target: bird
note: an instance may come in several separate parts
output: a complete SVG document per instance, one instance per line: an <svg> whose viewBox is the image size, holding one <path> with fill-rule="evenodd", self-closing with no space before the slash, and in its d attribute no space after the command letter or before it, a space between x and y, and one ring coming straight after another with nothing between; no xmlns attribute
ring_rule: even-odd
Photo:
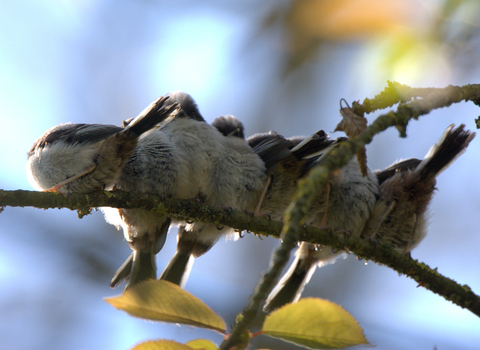
<svg viewBox="0 0 480 350"><path fill-rule="evenodd" d="M215 118L211 124L214 127L222 134L227 137L229 136L233 136L237 137L241 139L245 139L244 128L243 123L239 119L232 115L226 115Z"/></svg>
<svg viewBox="0 0 480 350"><path fill-rule="evenodd" d="M428 208L436 188L436 178L456 160L459 156L465 152L469 144L475 138L475 133L465 129L465 125L461 124L456 129L454 124L450 124L437 142L432 146L422 161L414 158L396 162L385 169L374 172L379 180L380 188L380 196L361 236L366 239L387 245L402 254L408 255L425 237L427 233L428 220L430 216Z"/></svg>
<svg viewBox="0 0 480 350"><path fill-rule="evenodd" d="M193 198L201 201L208 205L240 209L246 209L264 183L265 171L263 163L245 142L236 137L225 137L214 127L205 121L192 97L185 92L173 92L166 95L168 103L180 105L181 109L173 120L158 130L140 138L132 158L128 161L116 183L118 189L129 191L133 190L164 195L170 198L184 199ZM128 280L126 289L147 279L156 278L155 256L163 246L169 227L173 224L179 224L177 251L159 278L178 284L185 283L194 257L202 255L208 251L221 236L230 234L233 229L217 225L198 222L177 222L165 216L139 209L116 209L108 208L104 210L106 221L124 230L125 237L133 252L117 272L111 282L113 288L124 280Z"/></svg>
<svg viewBox="0 0 480 350"><path fill-rule="evenodd" d="M266 179L264 164L260 158L249 146L243 137L243 124L236 118L232 116L224 116L219 118L211 124L201 123L191 117L182 127L171 124L166 128L171 128L170 135L175 139L175 143L186 149L194 147L197 151L193 155L195 161L204 164L205 171L201 175L201 188L197 197L206 205L242 210L253 210L257 201L257 197L264 187ZM172 282L183 287L187 280L194 260L209 251L222 236L228 237L233 234L233 229L222 225L208 224L200 222L185 222L178 225L177 249L175 254L161 274L160 279ZM185 93L176 92L170 95L183 107L184 103L192 104L193 99L185 97ZM184 135L188 129L198 138L198 145L186 145ZM221 124L234 122L234 126L227 134L223 135Z"/></svg>
<svg viewBox="0 0 480 350"><path fill-rule="evenodd" d="M166 105L178 106L180 108L174 119L152 132L140 137L132 156L127 162L120 175L115 182L115 189L126 191L135 191L160 195L165 198L186 199L198 197L200 193L202 177L205 170L206 163L198 160L208 158L201 150L201 141L196 137L195 133L205 122L198 109L196 104L190 95L172 93L160 98L166 99ZM156 256L163 247L170 227L178 222L167 216L143 209L130 209L102 208L106 221L124 231L124 236L133 252L129 256L116 272L111 281L110 285L113 289L126 281L125 289L128 289L144 281L157 278ZM131 120L125 120L123 126L128 127ZM176 143L183 133L183 143Z"/></svg>
<svg viewBox="0 0 480 350"><path fill-rule="evenodd" d="M285 211L290 203L297 188L298 180L307 174L320 158L347 138L330 139L327 133L322 130L307 137L296 137L286 138L273 131L253 135L246 140L264 162L266 167L267 183L258 201L254 214L267 216L274 220L282 221ZM378 195L378 186L375 177L369 172L367 177L363 178L357 160L353 158L325 187L326 193L319 194L315 201L313 207L306 219L307 224L322 227L334 225L336 229L352 231L358 237L366 221ZM303 288L310 278L319 263L329 263L342 253L332 252L330 248L302 242L296 254L296 260L270 295L266 303L265 310L270 311L284 304L299 298ZM224 135L232 135L237 128L235 123L228 119L212 123L220 125L220 129ZM350 211L353 216L344 215L345 210Z"/></svg>
<svg viewBox="0 0 480 350"><path fill-rule="evenodd" d="M291 151L288 147L293 148L294 144L275 133L256 135L255 139L250 140L251 144L246 143L244 135L244 126L237 118L231 115L217 117L210 125L216 129L224 136L223 140L227 153L233 156L235 151L241 151L236 155L243 164L237 164L234 158L228 162L224 156L213 168L217 176L209 175L208 180L212 185L219 186L223 183L238 184L234 186L223 186L216 191L220 196L216 200L209 199L205 200L206 204L217 205L221 202L224 207L228 200L228 208L243 209L258 215L258 208L267 189L271 187L271 180L266 180L269 176L268 168L291 155ZM184 224L179 225L177 251L159 278L179 285L184 287L194 259L206 253L222 235L228 235L233 231L223 226L207 225L200 223ZM239 192L243 183L252 182L243 180L242 169L257 184L246 191ZM250 169L246 168L253 159L255 166ZM243 205L234 204L239 201ZM258 183L259 178L265 179ZM210 189L206 193L213 193ZM263 159L268 159L266 164Z"/></svg>
<svg viewBox="0 0 480 350"><path fill-rule="evenodd" d="M283 220L284 213L290 203L297 188L298 180L307 174L320 158L347 138L342 137L335 139L330 139L327 133L322 130L307 137L296 137L286 138L273 131L253 135L246 140L266 165L267 183L260 197L254 213L258 215L265 215L274 220ZM333 176L324 188L325 193L320 194L314 202L313 207L306 219L306 223L319 227L331 226L338 230L352 232L358 237L369 216L378 195L378 187L377 180L370 171L366 177L362 176L357 160L353 159L338 174ZM310 278L318 264L325 264L335 259L342 252L334 252L329 248L302 242L297 252L295 261L266 301L265 309L270 311L286 303L299 298L303 288ZM234 122L230 120L220 120L211 124L220 125L220 129L224 135L231 135L237 128Z"/></svg>
<svg viewBox="0 0 480 350"><path fill-rule="evenodd" d="M122 168L133 153L139 137L160 123L168 120L178 108L176 104L165 105L166 98L158 98L141 113L125 128L110 125L96 124L79 124L67 123L56 126L46 131L33 145L27 154L27 177L30 183L35 189L65 194L70 193L87 193L111 188Z"/></svg>
<svg viewBox="0 0 480 350"><path fill-rule="evenodd" d="M379 195L378 183L377 179L369 169L363 177L357 158L352 158L344 167L333 172L321 192L316 195L305 219L305 224L320 228L329 228L336 232L346 233L357 237L361 234ZM331 263L343 253L343 251L334 251L329 246L316 245L306 242L299 242L299 247L295 253L295 258L289 268L278 282L266 299L263 310L268 313L288 303L297 301L317 267ZM266 196L260 210L267 210L271 216L278 217L283 220L283 214L296 190L298 180L304 176L327 154L346 139L342 137L331 141L326 133L321 133L326 145L319 156L315 156L308 162L300 173L278 172L278 166L272 177L278 181L277 190L270 197ZM293 150L297 152L301 152L309 138L297 137L289 139L297 145ZM279 194L290 190L291 195L280 206L278 202ZM283 180L279 175L286 176Z"/></svg>
<svg viewBox="0 0 480 350"><path fill-rule="evenodd" d="M183 154L162 129L158 129L140 138L132 156L127 162L115 184L116 190L135 191L160 195L166 198L186 199L195 197L198 193L200 183L191 180L196 178L193 173L196 169L192 169ZM133 209L101 208L107 222L123 230L125 238L132 250L131 254L117 271L111 281L110 287L114 288L126 280L125 290L146 280L157 278L157 270L155 256L163 248L172 220L168 216L144 209Z"/></svg>
<svg viewBox="0 0 480 350"><path fill-rule="evenodd" d="M348 192L357 203L354 207L363 202L367 204L369 215L352 215L352 213L361 213L362 209L351 211L351 207L341 203L336 209L327 208L327 212L336 212L341 214L333 222L339 222L342 216L347 220L347 216L361 218L354 233L361 238L388 245L402 254L410 254L411 250L415 248L426 235L428 218L428 206L432 198L437 176L443 171L465 151L475 134L465 130L463 124L455 129L453 123L446 130L442 136L431 148L423 160L409 159L397 162L383 170L376 170L373 174L378 182L378 192L374 191L376 200L372 202L372 196L365 197L366 192L357 192L358 199L354 199L354 193ZM296 253L295 259L291 266L267 298L264 308L264 312L270 312L288 303L297 301L300 297L304 287L313 274L314 270L317 265L321 266L334 260L338 252L328 250L328 247L319 247L308 243L302 242ZM319 227L326 223L330 226L328 214L325 220L318 225L318 221L312 222L308 217L306 222ZM314 201L311 212L318 212ZM354 159L349 162L354 165ZM342 215L342 206L345 210Z"/></svg>
<svg viewBox="0 0 480 350"><path fill-rule="evenodd" d="M255 134L247 139L248 143L264 162L267 170L267 184L258 202L254 214L267 216L274 220L283 220L283 215L287 207L290 203L297 188L297 182L301 178L309 171L312 165L323 154L328 151L345 138L341 138L334 140L329 138L327 133L321 130L307 137L295 137L287 138L273 131L266 133Z"/></svg>

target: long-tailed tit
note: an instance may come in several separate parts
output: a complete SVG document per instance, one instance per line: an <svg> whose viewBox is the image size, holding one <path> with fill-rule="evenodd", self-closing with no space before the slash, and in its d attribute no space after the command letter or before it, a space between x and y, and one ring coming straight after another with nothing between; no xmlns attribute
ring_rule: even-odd
<svg viewBox="0 0 480 350"><path fill-rule="evenodd" d="M139 191L162 194L174 198L199 198L209 205L245 209L251 207L250 202L255 202L254 195L264 187L265 171L263 163L245 142L237 137L225 137L215 128L205 122L191 96L180 91L167 95L170 103L178 103L182 108L175 119L160 129L140 139L133 157L129 160L116 184L118 189ZM170 222L166 217L140 209L132 210L123 209L117 210L105 209L107 221L119 227L123 227L125 237L134 251L118 271L112 281L112 286L129 277L129 286L148 278L154 278L156 269L154 257L163 245ZM195 223L182 223L179 229L177 252L163 273L162 278L179 284L187 278L193 257L198 257L210 249L222 235L231 233L232 229L211 224Z"/></svg>
<svg viewBox="0 0 480 350"><path fill-rule="evenodd" d="M166 128L171 128L169 135L174 139L176 144L185 149L194 149L192 161L203 164L205 168L204 172L199 174L202 184L198 197L203 200L206 205L219 206L241 210L253 210L257 201L257 197L264 187L266 178L264 164L243 139L243 125L234 117L228 116L217 119L214 126L191 119L183 125L177 125L178 120L170 124ZM198 222L192 222L179 225L177 251L163 272L160 278L181 285L186 282L193 259L202 255L211 249L221 236L230 235L234 231L228 227ZM171 94L172 100L178 102L183 106L182 100L187 101L182 93ZM231 122L235 124L226 135L222 134L222 126ZM187 139L184 135L190 132L199 144L189 144Z"/></svg>
<svg viewBox="0 0 480 350"><path fill-rule="evenodd" d="M316 196L305 220L306 224L321 228L328 227L337 232L346 232L354 236L360 236L379 195L378 182L375 176L369 170L366 177L362 175L357 159L353 158L342 168L332 174L321 193ZM269 312L285 304L299 299L303 290L317 267L333 262L343 251L334 251L329 247L302 242L296 252L294 261L267 298L264 310ZM275 170L272 176L281 182L277 186L278 190L274 191L272 197L278 203L270 203L269 197L265 197L263 207L273 206L274 210L270 215L282 218L291 196L280 205L277 198L281 198L281 192L291 191L292 195L296 189L298 179L308 172L317 162L343 139L335 140L329 140L325 134L326 143L330 142L329 146L324 149L322 156L315 158L299 173L279 172ZM308 146L302 138L292 138L291 140L299 145L293 149L297 152L302 152L302 148ZM279 175L285 176L283 180Z"/></svg>
<svg viewBox="0 0 480 350"><path fill-rule="evenodd" d="M28 179L32 186L38 190L53 191L65 193L85 193L110 188L123 167L132 154L140 136L168 117L177 109L177 105L172 104L165 106L166 98L158 98L125 128L110 125L92 124L63 124L50 129L41 136L33 145L28 153L27 174Z"/></svg>
<svg viewBox="0 0 480 350"><path fill-rule="evenodd" d="M361 237L390 246L400 253L406 254L413 250L426 236L428 219L428 207L433 195L436 183L436 177L452 164L466 149L476 134L464 129L466 125L462 124L456 128L454 124L448 127L440 138L431 148L423 160L411 159L397 162L382 171L375 171L380 183L380 198L375 205L374 210Z"/></svg>
<svg viewBox="0 0 480 350"><path fill-rule="evenodd" d="M168 94L166 105L179 105L181 109L173 120L161 128L145 135L140 138L133 154L126 164L116 182L116 188L126 191L136 191L161 195L167 198L186 199L199 197L202 186L202 177L205 172L206 164L202 159L206 158L206 152L196 134L199 130L198 126L205 123L195 103L189 94ZM148 279L157 279L157 273L155 256L162 248L172 221L169 217L145 209L126 209L102 208L107 222L123 229L125 238L133 251L127 259L117 271L111 282L111 287L117 287L124 279L128 281L126 288ZM183 137L182 143L176 141ZM129 120L124 123L128 125Z"/></svg>
<svg viewBox="0 0 480 350"><path fill-rule="evenodd" d="M426 234L426 230L428 211L428 205L431 200L436 182L435 178L463 153L475 134L464 130L465 125L460 125L456 130L452 124L430 150L423 160L411 159L397 162L382 171L378 171L374 173L378 180L380 193L372 209L370 200L368 207L371 212L360 236L374 241L392 246L396 250L402 253L408 253L417 246ZM306 243L302 243L296 255L295 261L269 297L265 307L267 313L287 303L298 300L302 290L297 288L305 284L314 272L303 267L328 262L324 257L319 261L313 252L316 247ZM324 251L327 259L329 255L328 251ZM351 211L345 210L349 216ZM313 256L313 261L308 260ZM302 260L306 261L302 266Z"/></svg>

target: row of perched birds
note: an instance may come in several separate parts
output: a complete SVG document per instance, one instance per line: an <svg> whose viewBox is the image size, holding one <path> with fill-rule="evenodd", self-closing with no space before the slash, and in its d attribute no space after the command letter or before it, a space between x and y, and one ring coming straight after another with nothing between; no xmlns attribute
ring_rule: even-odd
<svg viewBox="0 0 480 350"><path fill-rule="evenodd" d="M117 189L163 195L167 198L185 199L196 198L209 205L248 211L280 221L296 190L298 180L305 176L320 160L346 138L332 139L322 130L310 136L286 138L272 131L245 139L242 123L232 115L216 118L211 125L205 121L191 96L182 92L174 92L155 100L138 117L124 122L121 127L101 124L63 124L50 129L35 142L28 154L27 174L31 184L38 190L55 191L65 194ZM390 245L400 253L407 254L426 236L428 205L432 197L438 175L463 153L475 135L462 125L456 128L451 124L423 160L411 159L400 161L381 171L362 173L355 157L332 176L314 200L305 220L306 224L321 228L329 227L335 232L347 232L351 235ZM143 281L157 278L155 256L162 248L171 225L178 224L178 240L176 253L159 278L184 286L194 259L208 252L220 237L234 233L231 228L222 225L198 222L177 222L165 215L142 209L101 208L107 221L123 231L132 253L114 275L110 285L114 287L127 280L127 288ZM301 241L293 263L266 300L265 311L269 312L287 303L297 300L317 267L332 261L343 252Z"/></svg>

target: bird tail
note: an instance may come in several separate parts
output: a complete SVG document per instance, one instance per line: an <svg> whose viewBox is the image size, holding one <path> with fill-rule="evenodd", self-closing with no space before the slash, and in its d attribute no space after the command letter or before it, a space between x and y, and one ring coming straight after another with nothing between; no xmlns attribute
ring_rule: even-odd
<svg viewBox="0 0 480 350"><path fill-rule="evenodd" d="M327 133L321 130L305 138L288 138L297 145L291 149L292 154L298 159L308 159L319 156L329 151L333 146L346 139L347 138L330 139Z"/></svg>
<svg viewBox="0 0 480 350"><path fill-rule="evenodd" d="M456 128L454 124L451 124L439 139L430 149L425 157L415 170L415 172L419 173L422 179L432 176L436 177L442 172L462 154L463 154L471 141L475 137L476 133L464 129L466 125L462 124Z"/></svg>
<svg viewBox="0 0 480 350"><path fill-rule="evenodd" d="M111 288L114 288L124 281L128 281L127 288L149 279L156 279L157 270L155 256L162 248L165 242L169 227L171 222L171 218L165 218L165 220L161 227L156 231L153 245L149 244L134 250L116 272L110 283Z"/></svg>
<svg viewBox="0 0 480 350"><path fill-rule="evenodd" d="M133 262L130 276L129 281L127 288L134 285L149 279L156 279L156 271L157 271L155 258L155 254L150 250L137 250L133 252Z"/></svg>
<svg viewBox="0 0 480 350"><path fill-rule="evenodd" d="M110 286L111 288L115 288L123 282L123 281L128 280L132 269L133 261L133 256L134 256L133 252L132 252L122 265L119 267L111 281Z"/></svg>
<svg viewBox="0 0 480 350"><path fill-rule="evenodd" d="M169 97L162 97L164 96L158 98L154 101L147 107L134 119L125 127L124 131L131 132L138 136L151 129L158 124L163 123L167 123L173 119L178 114L173 112L180 110L180 105L177 103L170 104L166 103Z"/></svg>
<svg viewBox="0 0 480 350"><path fill-rule="evenodd" d="M176 284L183 288L187 280L193 264L194 259L192 255L188 253L177 250L174 256L170 261L162 273L160 277L161 280L165 280Z"/></svg>
<svg viewBox="0 0 480 350"><path fill-rule="evenodd" d="M111 288L115 288L125 280L129 280L126 289L146 280L152 279L156 279L156 270L155 254L150 250L134 250L116 272L110 283Z"/></svg>
<svg viewBox="0 0 480 350"><path fill-rule="evenodd" d="M263 310L268 313L269 313L283 306L283 305L297 301L300 297L306 285L315 271L317 264L306 263L299 255L297 255L291 266L277 284L266 300Z"/></svg>

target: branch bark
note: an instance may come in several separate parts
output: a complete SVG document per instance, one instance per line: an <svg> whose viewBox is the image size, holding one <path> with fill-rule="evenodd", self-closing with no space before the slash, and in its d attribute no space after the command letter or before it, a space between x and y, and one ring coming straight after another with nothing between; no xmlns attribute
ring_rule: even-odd
<svg viewBox="0 0 480 350"><path fill-rule="evenodd" d="M279 238L282 232L283 223L260 217L255 217L248 213L230 209L211 207L188 200L165 199L157 195L119 191L107 192L107 191L88 194L73 194L66 196L54 193L18 190L10 191L0 189L0 207L33 207L44 209L64 208L81 211L82 216L92 208L106 206L120 208L141 208L155 211L162 214L167 214L180 220L197 220L207 222L224 224L239 230L245 230L268 236ZM296 229L298 236L293 239L330 246L338 250L346 248L360 257L389 267L415 280L419 285L438 294L460 306L469 310L480 317L480 297L473 293L468 286L459 284L451 279L443 276L434 269L425 264L398 253L387 246L373 243L357 238L347 236L341 233L332 234L330 231L308 226L298 225ZM293 247L292 243L285 243L285 247Z"/></svg>
<svg viewBox="0 0 480 350"><path fill-rule="evenodd" d="M363 116L364 111L368 113L374 110L389 107L396 103L401 102L396 112L391 111L379 117L361 134L342 143L319 162L318 166L311 171L306 178L299 181L298 188L291 204L285 214L285 224L282 231L283 243L272 256L271 267L257 285L248 305L244 310L243 317L233 327L229 338L221 344L220 350L230 349L237 344L241 344L243 335L253 321L260 307L261 303L274 286L269 282L278 280L281 270L290 257L291 243L298 240L319 243L315 240L311 241L302 236L301 227L313 200L329 177L330 173L343 166L363 147L372 141L373 136L392 126L396 127L402 137L406 137L406 127L411 118L418 119L419 116L427 114L433 109L445 107L457 102L470 100L477 104L480 96L480 85L469 85L462 87L449 86L443 89L414 89L404 85L389 82L387 88L373 99L366 99L364 103L367 107L357 103L353 103L353 109L356 114ZM405 258L388 247L383 248L391 251L386 255L396 255L396 261L400 263L398 266L387 259L382 262L382 257L370 255L371 251L364 257L378 263L382 263L416 280L420 285L425 287L462 307L467 308L480 317L480 298L472 292L468 285L461 286L452 280L440 275L423 263L413 264L406 269ZM343 246L359 256L363 256L360 240L354 239L353 245L347 244ZM424 100L417 99L408 103L402 103L416 96L415 94L425 96ZM432 288L430 283L436 280L435 275L439 276L438 281L443 280ZM339 249L343 249L335 244L321 243ZM428 271L425 275L421 270Z"/></svg>
<svg viewBox="0 0 480 350"><path fill-rule="evenodd" d="M86 194L72 194L67 197L59 194L27 191L8 191L0 190L0 210L6 206L31 206L39 208L66 208L79 211L79 218L89 213L92 207L141 208L158 212L180 220L196 220L205 222L222 224L241 230L282 238L284 243L272 255L272 268L262 277L250 299L250 303L243 311L243 317L234 326L229 338L221 345L220 349L228 349L244 338L245 332L256 316L263 300L273 287L288 259L296 241L305 241L329 246L339 250L345 249L354 253L359 257L387 266L413 279L421 286L470 311L480 317L480 298L466 285L461 285L453 280L442 275L427 265L400 254L389 247L381 244L376 245L364 240L311 227L304 226L304 219L312 201L332 172L346 164L363 146L371 142L375 135L392 126L398 129L401 137L406 137L406 126L410 120L429 113L433 109L445 107L461 101L471 101L480 105L480 85L452 86L443 89L431 88L418 89L390 82L387 88L373 99L365 99L363 104L353 103L352 108L357 114L361 115L399 103L396 111L391 111L378 117L362 134L343 143L322 160L316 168L311 171L307 177L299 182L298 190L285 215L285 223L272 221L235 210L209 207L191 200L166 199L156 195L117 191Z"/></svg>

